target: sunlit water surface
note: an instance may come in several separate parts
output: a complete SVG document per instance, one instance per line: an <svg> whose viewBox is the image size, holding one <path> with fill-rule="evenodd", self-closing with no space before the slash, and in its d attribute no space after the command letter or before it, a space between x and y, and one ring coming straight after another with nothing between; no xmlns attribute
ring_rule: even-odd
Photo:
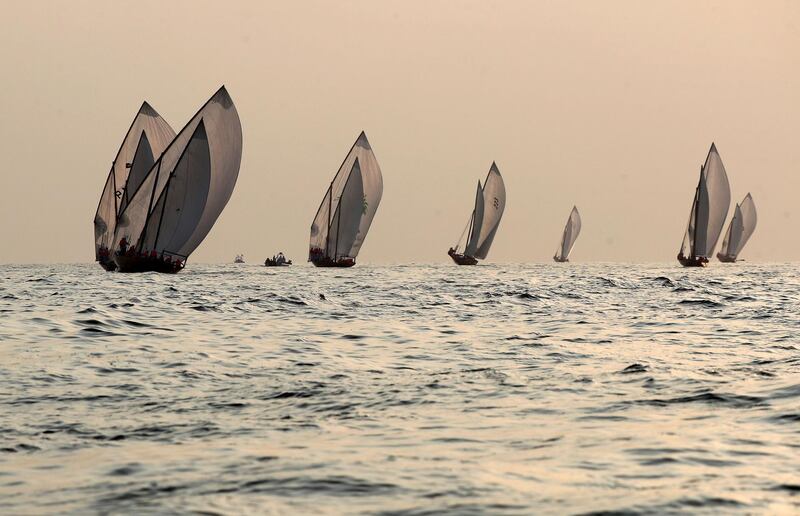
<svg viewBox="0 0 800 516"><path fill-rule="evenodd" d="M583 513L592 511L790 513L800 511L800 278L795 265L716 264L705 270L683 269L676 265L607 265L360 266L347 270L194 264L178 275L104 273L97 265L0 266L0 513L85 512L326 513Z"/></svg>

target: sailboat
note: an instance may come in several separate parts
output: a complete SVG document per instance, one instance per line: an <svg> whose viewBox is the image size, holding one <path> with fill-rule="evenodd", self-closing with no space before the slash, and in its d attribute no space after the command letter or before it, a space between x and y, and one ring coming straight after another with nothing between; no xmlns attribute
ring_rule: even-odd
<svg viewBox="0 0 800 516"><path fill-rule="evenodd" d="M732 263L737 261L738 256L753 233L757 223L757 212L751 195L749 192L740 204L736 205L733 218L731 221L720 251L717 255L718 259L722 262Z"/></svg>
<svg viewBox="0 0 800 516"><path fill-rule="evenodd" d="M375 156L364 132L362 131L342 163L325 194L311 225L308 261L319 267L349 267L353 266L365 239L382 197L383 183L381 171Z"/></svg>
<svg viewBox="0 0 800 516"><path fill-rule="evenodd" d="M114 259L120 272L140 272L151 271L177 273L184 267L189 256L200 244L211 229L230 198L238 177L242 150L242 131L238 113L224 85L203 106L170 143L135 190L129 193L128 201L119 213L114 240Z"/></svg>
<svg viewBox="0 0 800 516"><path fill-rule="evenodd" d="M128 191L135 191L156 160L154 156L159 156L176 135L170 125L145 101L141 106L129 128L113 161L104 186L94 219L95 251L95 259L105 270L112 271L117 269L111 251L119 212L128 201Z"/></svg>
<svg viewBox="0 0 800 516"><path fill-rule="evenodd" d="M677 259L682 265L698 267L705 266L712 255L724 225L730 203L730 187L724 166L715 145L712 143L705 162L701 168L699 180L692 206L686 232Z"/></svg>
<svg viewBox="0 0 800 516"><path fill-rule="evenodd" d="M448 255L459 265L476 265L479 259L485 259L487 256L500 223L506 204L506 192L504 182L497 165L493 161L483 185L478 180L474 208L466 226L455 246L448 249ZM467 235L467 240L462 252L461 243Z"/></svg>
<svg viewBox="0 0 800 516"><path fill-rule="evenodd" d="M581 230L581 219L576 206L574 206L567 220L559 247L553 257L554 261L561 263L569 261L568 257Z"/></svg>

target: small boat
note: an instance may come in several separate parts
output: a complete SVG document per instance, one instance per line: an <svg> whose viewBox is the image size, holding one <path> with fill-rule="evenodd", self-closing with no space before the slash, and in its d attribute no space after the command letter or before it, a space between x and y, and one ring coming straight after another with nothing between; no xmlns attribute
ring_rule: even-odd
<svg viewBox="0 0 800 516"><path fill-rule="evenodd" d="M733 218L731 221L720 251L716 256L721 262L732 263L737 261L738 256L753 233L757 223L757 212L751 194L747 193L741 204L736 205Z"/></svg>
<svg viewBox="0 0 800 516"><path fill-rule="evenodd" d="M382 196L383 186L382 175L374 154L363 130L355 142L330 184L317 211L310 229L310 239L308 260L318 267L353 267L375 215Z"/></svg>
<svg viewBox="0 0 800 516"><path fill-rule="evenodd" d="M709 256L713 256L713 252L723 228L730 203L730 186L724 166L715 145L712 143L705 162L700 171L700 175L693 202L687 227L677 259L684 267L701 267L707 265Z"/></svg>
<svg viewBox="0 0 800 516"><path fill-rule="evenodd" d="M448 249L448 254L457 265L476 265L480 259L485 259L487 256L500 223L506 204L506 192L504 182L497 166L493 161L483 185L478 180L474 208L466 226L455 246ZM466 243L461 253L461 242L467 237Z"/></svg>
<svg viewBox="0 0 800 516"><path fill-rule="evenodd" d="M292 260L281 261L277 260L279 259L267 258L263 264L267 267L273 267L288 266L292 265Z"/></svg>
<svg viewBox="0 0 800 516"><path fill-rule="evenodd" d="M224 85L212 96L169 144L134 191L126 194L129 199L119 214L114 237L114 259L120 272L144 272L149 271L175 273L183 269L189 256L200 244L211 229L230 198L238 177L242 151L242 131L238 113Z"/></svg>
<svg viewBox="0 0 800 516"><path fill-rule="evenodd" d="M236 256L233 263L238 264L244 264L245 262L245 260L242 254L238 254L240 255L236 255Z"/></svg>
<svg viewBox="0 0 800 516"><path fill-rule="evenodd" d="M154 156L158 156L175 136L175 132L169 125L148 103L144 102L137 113L123 140L109 171L94 218L95 252L96 260L107 271L116 270L117 266L113 258L114 237L119 213L125 206L128 200L128 192L136 189L143 178L147 174L154 163Z"/></svg>
<svg viewBox="0 0 800 516"><path fill-rule="evenodd" d="M560 263L568 262L569 255L581 230L581 219L576 206L574 206L569 216L564 229L559 247L553 257L554 261Z"/></svg>

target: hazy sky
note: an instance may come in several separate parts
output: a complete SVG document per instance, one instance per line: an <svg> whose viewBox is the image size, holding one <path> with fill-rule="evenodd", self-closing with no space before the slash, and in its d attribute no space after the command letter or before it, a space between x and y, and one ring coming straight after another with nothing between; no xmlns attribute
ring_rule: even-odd
<svg viewBox="0 0 800 516"><path fill-rule="evenodd" d="M384 175L384 196L358 262L447 261L446 249L456 241L472 208L476 179L483 179L495 159L508 187L507 209L487 261L549 261L573 203L580 209L584 225L571 260L674 261L684 232L700 166L712 141L716 142L730 178L734 203L752 191L760 223L742 256L749 260L800 260L800 144L800 2L790 1L424 1L302 2L4 1L0 22L0 63L4 78L0 104L0 262L75 262L93 260L93 216L110 164L139 105L146 99L178 131L219 86L225 83L240 113L244 136L242 167L234 194L211 233L192 256L194 262L230 261L239 252L252 262L281 250L300 262L306 259L310 223L331 178L360 131L366 130Z"/></svg>

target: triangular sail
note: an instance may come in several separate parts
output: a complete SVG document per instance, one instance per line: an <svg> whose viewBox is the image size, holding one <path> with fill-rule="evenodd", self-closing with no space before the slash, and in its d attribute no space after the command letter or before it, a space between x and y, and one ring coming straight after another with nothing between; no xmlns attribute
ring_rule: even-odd
<svg viewBox="0 0 800 516"><path fill-rule="evenodd" d="M563 232L557 255L558 260L564 260L568 259L570 253L581 231L581 219L577 207L574 206L568 218Z"/></svg>
<svg viewBox="0 0 800 516"><path fill-rule="evenodd" d="M704 212L705 208L703 195L701 191L700 204L700 210L698 210L698 233L705 238L703 242L704 246L699 245L701 240L696 239L697 245L693 252L695 256L708 257L712 255L721 234L730 205L731 199L729 181L723 164L715 145L712 143L703 168L705 183L705 194L707 198L707 216Z"/></svg>
<svg viewBox="0 0 800 516"><path fill-rule="evenodd" d="M383 186L382 175L378 164L365 133L362 131L343 161L325 194L311 225L309 247L309 260L321 254L333 259L328 250L329 234L347 183L357 159L362 192L359 204L361 213L356 233L349 245L343 240L342 245L348 248L335 250L335 254L340 257L356 258L365 239L382 197ZM345 211L345 215L356 212L354 207L352 212Z"/></svg>
<svg viewBox="0 0 800 516"><path fill-rule="evenodd" d="M703 179L702 167L701 166L700 176L691 207L689 220L680 251L680 254L684 256L692 256L696 221L697 205L700 187L700 183Z"/></svg>
<svg viewBox="0 0 800 516"><path fill-rule="evenodd" d="M506 200L506 192L503 179L495 163L493 161L483 186L483 215L481 223L480 235L475 252L472 256L479 259L485 259L487 256L500 223L505 208Z"/></svg>
<svg viewBox="0 0 800 516"><path fill-rule="evenodd" d="M104 187L94 220L95 250L96 260L100 258L100 248L111 248L116 220L116 206L113 168L109 173Z"/></svg>
<svg viewBox="0 0 800 516"><path fill-rule="evenodd" d="M124 187L120 197L119 211L123 211L129 200L129 195L136 191L152 167L156 159L146 133L142 131L140 138L133 160L129 165L129 172L126 185Z"/></svg>
<svg viewBox="0 0 800 516"><path fill-rule="evenodd" d="M485 203L484 202L483 190L480 181L478 181L474 208L472 218L472 226L469 238L466 245L464 254L468 256L474 256L476 254L480 240L482 223L483 223Z"/></svg>
<svg viewBox="0 0 800 516"><path fill-rule="evenodd" d="M753 233L757 223L757 215L752 196L748 193L741 203L736 205L734 216L730 224L721 248L720 253L735 260Z"/></svg>
<svg viewBox="0 0 800 516"><path fill-rule="evenodd" d="M328 240L326 250L326 255L335 260L347 257L353 257L350 253L357 236L364 210L363 203L363 182L358 158L356 160L346 182L328 231Z"/></svg>
<svg viewBox="0 0 800 516"><path fill-rule="evenodd" d="M242 148L242 131L238 113L224 85L202 107L167 147L153 166L137 191L131 195L129 203L119 216L126 219L127 227L115 237L115 246L123 235L131 242L139 242L140 250L142 233L153 211L154 205L160 197L201 122L203 122L209 149L210 163L208 191L202 211L192 232L178 250L170 251L187 257L202 241L210 230L229 199L238 177ZM150 222L148 230L153 228Z"/></svg>
<svg viewBox="0 0 800 516"><path fill-rule="evenodd" d="M130 173L144 169L144 175L152 164L152 155L162 152L176 134L169 125L148 103L144 102L137 113L123 140L112 164L110 175L106 182L95 218L95 233L96 253L100 247L114 248L117 217L122 207L123 198L128 191L127 185ZM113 204L113 216L109 216L109 194ZM148 164L145 151L149 151L151 157ZM146 141L146 147L142 146L142 141Z"/></svg>
<svg viewBox="0 0 800 516"><path fill-rule="evenodd" d="M700 257L707 258L712 255L721 234L730 203L730 186L725 169L715 145L713 142L702 168L688 227L681 246L681 254L688 257Z"/></svg>
<svg viewBox="0 0 800 516"><path fill-rule="evenodd" d="M700 180L698 192L698 199L695 208L695 219L694 238L692 248L693 253L692 256L700 256L707 257L709 245L709 227L710 205L709 194L706 181L706 177L704 174Z"/></svg>
<svg viewBox="0 0 800 516"><path fill-rule="evenodd" d="M201 121L198 125L183 154L177 164L159 199L155 204L143 235L142 249L184 257L188 256L193 250L185 248L201 219L208 197L211 179L211 160L205 124Z"/></svg>

